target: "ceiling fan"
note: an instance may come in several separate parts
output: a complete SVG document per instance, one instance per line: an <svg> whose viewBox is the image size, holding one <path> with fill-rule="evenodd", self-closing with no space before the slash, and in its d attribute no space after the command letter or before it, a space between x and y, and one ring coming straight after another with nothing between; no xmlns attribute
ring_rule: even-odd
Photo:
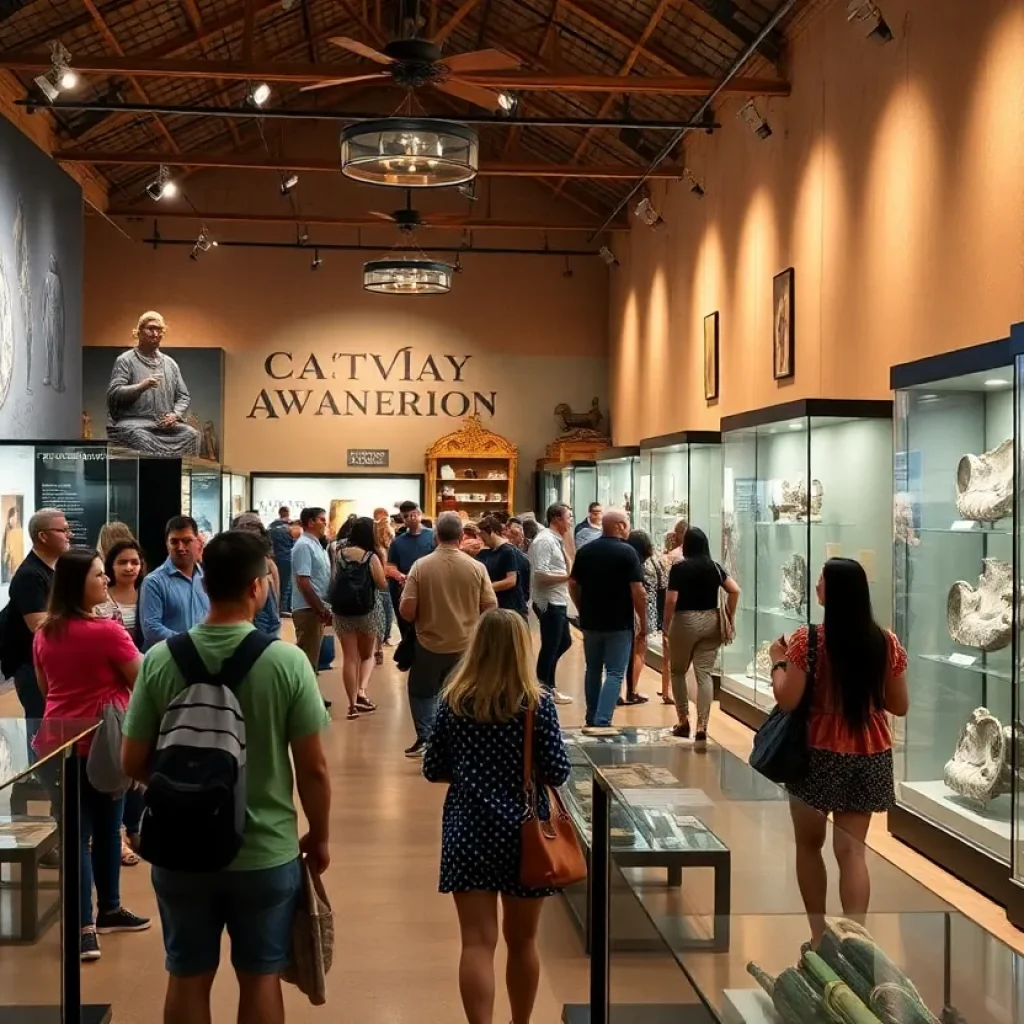
<svg viewBox="0 0 1024 1024"><path fill-rule="evenodd" d="M368 215L396 225L402 234L412 234L419 228L428 224L432 227L460 227L466 224L469 219L465 214L445 213L432 213L428 215L426 223L420 212L413 208L411 192L407 190L407 203L405 208L389 213L374 210L368 211Z"/></svg>
<svg viewBox="0 0 1024 1024"><path fill-rule="evenodd" d="M508 110L509 99L499 91L459 80L459 75L519 69L521 61L493 48L443 57L441 47L435 41L418 36L424 20L419 15L419 0L406 0L400 6L399 37L389 42L380 50L347 36L332 37L329 42L374 63L353 67L350 73L302 87L304 92L365 81L390 79L393 83L409 90L428 85L490 111Z"/></svg>

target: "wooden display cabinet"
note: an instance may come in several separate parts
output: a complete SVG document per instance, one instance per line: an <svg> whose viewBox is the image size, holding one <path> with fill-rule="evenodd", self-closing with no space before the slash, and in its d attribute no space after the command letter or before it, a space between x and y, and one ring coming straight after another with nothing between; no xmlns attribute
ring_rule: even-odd
<svg viewBox="0 0 1024 1024"><path fill-rule="evenodd" d="M426 452L426 500L424 515L435 517L443 511L455 510L474 520L494 511L513 512L515 484L518 462L518 448L504 437L483 427L478 416L466 417L462 429L439 438ZM454 476L441 475L450 471Z"/></svg>

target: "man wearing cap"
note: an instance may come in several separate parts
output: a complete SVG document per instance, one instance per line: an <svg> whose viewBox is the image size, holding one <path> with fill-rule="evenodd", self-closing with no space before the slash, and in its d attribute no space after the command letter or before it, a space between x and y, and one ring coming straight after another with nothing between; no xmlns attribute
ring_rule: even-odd
<svg viewBox="0 0 1024 1024"><path fill-rule="evenodd" d="M115 361L107 391L107 436L112 441L148 455L179 456L198 455L201 434L184 420L191 400L177 363L159 349L167 329L164 319L158 312L150 311L141 316L133 333L138 346L121 354Z"/></svg>

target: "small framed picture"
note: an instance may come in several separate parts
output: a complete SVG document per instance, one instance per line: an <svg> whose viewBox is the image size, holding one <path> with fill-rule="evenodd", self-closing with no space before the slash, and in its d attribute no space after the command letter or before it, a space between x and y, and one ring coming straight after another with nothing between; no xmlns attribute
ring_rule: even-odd
<svg viewBox="0 0 1024 1024"><path fill-rule="evenodd" d="M704 392L705 400L709 402L718 399L719 387L719 312L717 311L704 317L703 324L704 364Z"/></svg>
<svg viewBox="0 0 1024 1024"><path fill-rule="evenodd" d="M794 268L790 268L775 276L773 280L773 374L775 380L785 379L793 376L795 371L795 291Z"/></svg>

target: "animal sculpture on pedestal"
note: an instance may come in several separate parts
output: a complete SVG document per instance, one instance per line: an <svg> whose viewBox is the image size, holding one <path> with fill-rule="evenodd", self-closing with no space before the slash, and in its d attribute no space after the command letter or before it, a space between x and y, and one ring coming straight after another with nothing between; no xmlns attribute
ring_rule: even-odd
<svg viewBox="0 0 1024 1024"><path fill-rule="evenodd" d="M993 522L1011 515L1013 511L1013 438L1004 441L995 448L979 456L968 454L962 456L958 464L956 479L957 496L956 501L958 512L962 519L983 522Z"/></svg>
<svg viewBox="0 0 1024 1024"><path fill-rule="evenodd" d="M1012 565L993 558L985 558L976 589L965 581L957 581L952 585L947 598L947 628L952 639L959 644L989 652L1000 650L1010 644L1012 631Z"/></svg>
<svg viewBox="0 0 1024 1024"><path fill-rule="evenodd" d="M983 706L973 712L962 730L953 758L946 763L943 774L944 783L959 795L985 806L992 800L1011 789L1009 754L1012 747L1012 731L1010 727L1004 729L998 720Z"/></svg>

